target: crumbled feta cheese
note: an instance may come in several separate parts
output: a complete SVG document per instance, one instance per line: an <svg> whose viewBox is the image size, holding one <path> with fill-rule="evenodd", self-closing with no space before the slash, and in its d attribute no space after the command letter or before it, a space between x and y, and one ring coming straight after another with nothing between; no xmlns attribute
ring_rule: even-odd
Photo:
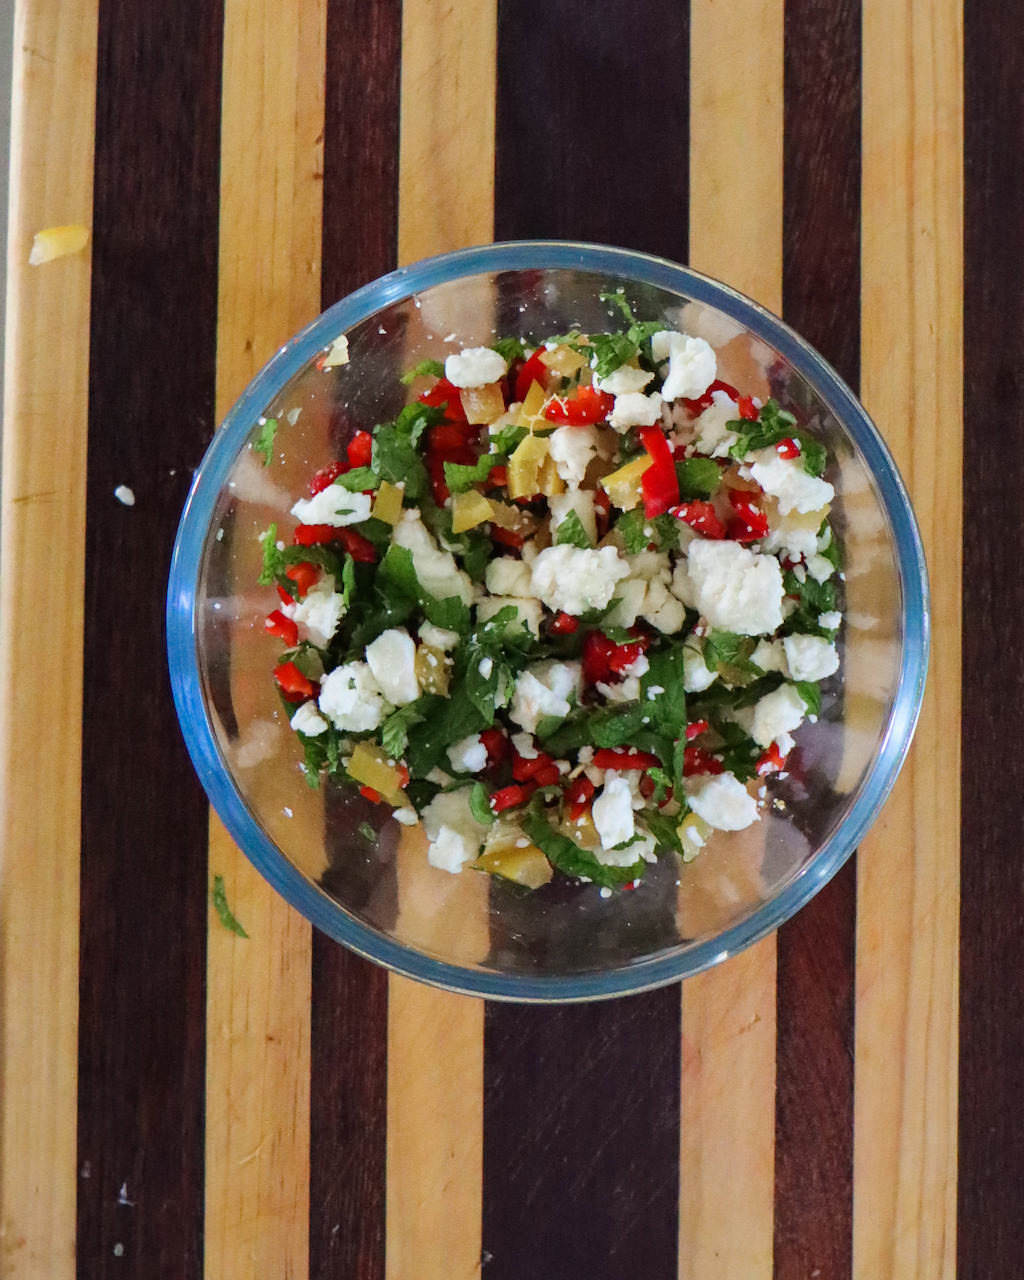
<svg viewBox="0 0 1024 1280"><path fill-rule="evenodd" d="M621 673L625 678L634 677L639 678L646 674L650 668L650 664L646 654L640 653L630 664L622 669Z"/></svg>
<svg viewBox="0 0 1024 1280"><path fill-rule="evenodd" d="M419 628L419 638L422 643L430 647L446 652L453 650L459 644L459 636L456 632L436 626L428 621L424 621Z"/></svg>
<svg viewBox="0 0 1024 1280"><path fill-rule="evenodd" d="M529 596L531 592L531 576L530 567L517 558L500 556L488 563L485 572L485 586L492 595L507 596Z"/></svg>
<svg viewBox="0 0 1024 1280"><path fill-rule="evenodd" d="M300 705L290 719L290 725L292 729L305 735L313 737L318 736L328 729L328 722L317 710L315 703L311 700Z"/></svg>
<svg viewBox="0 0 1024 1280"><path fill-rule="evenodd" d="M406 705L419 697L421 690L415 667L415 644L405 628L393 628L384 631L366 647L365 656L374 678L386 698L396 706Z"/></svg>
<svg viewBox="0 0 1024 1280"><path fill-rule="evenodd" d="M613 594L619 601L615 608L608 613L604 621L606 626L628 628L633 626L638 615L644 606L647 590L647 582L633 577L617 583Z"/></svg>
<svg viewBox="0 0 1024 1280"><path fill-rule="evenodd" d="M581 665L577 660L563 663L553 660L547 660L531 665L518 676L509 712L509 717L530 734L535 733L539 720L546 716L567 717L571 708L569 697L579 695L581 678Z"/></svg>
<svg viewBox="0 0 1024 1280"><path fill-rule="evenodd" d="M799 634L786 636L783 641L791 679L798 681L818 681L826 678L839 669L839 658L835 646L829 641L821 637Z"/></svg>
<svg viewBox="0 0 1024 1280"><path fill-rule="evenodd" d="M536 759L538 755L538 751L535 747L532 735L527 733L518 733L511 736L511 741L513 746L520 757L524 759Z"/></svg>
<svg viewBox="0 0 1024 1280"><path fill-rule="evenodd" d="M568 425L556 429L548 438L550 455L560 478L571 487L578 487L584 477L588 464L597 451L597 436L595 428L591 425L577 426Z"/></svg>
<svg viewBox="0 0 1024 1280"><path fill-rule="evenodd" d="M809 557L815 554L817 543L816 533L812 528L787 526L785 522L769 529L769 534L761 541L761 548L764 553L772 553L795 560L804 557Z"/></svg>
<svg viewBox="0 0 1024 1280"><path fill-rule="evenodd" d="M538 636L543 611L540 602L531 598L512 596L486 596L477 601L477 622L482 625L503 609L510 607L515 608L517 617L506 625L506 632L524 628L529 630L534 636Z"/></svg>
<svg viewBox="0 0 1024 1280"><path fill-rule="evenodd" d="M478 673L484 679L489 679L493 670L493 661L488 655L478 663Z"/></svg>
<svg viewBox="0 0 1024 1280"><path fill-rule="evenodd" d="M423 809L422 820L429 840L428 859L431 865L452 873L460 872L462 867L477 856L482 842L489 828L475 819L468 800L473 789L468 786L453 791L440 793Z"/></svg>
<svg viewBox="0 0 1024 1280"><path fill-rule="evenodd" d="M782 625L783 580L779 564L776 557L761 555L733 541L699 540L690 544L686 572L693 591L693 605L712 626L745 635L772 633Z"/></svg>
<svg viewBox="0 0 1024 1280"><path fill-rule="evenodd" d="M306 627L308 640L320 647L325 647L333 636L346 609L343 596L335 591L335 581L333 575L325 574L309 589L302 600L281 605L281 612L294 621Z"/></svg>
<svg viewBox="0 0 1024 1280"><path fill-rule="evenodd" d="M116 487L114 491L114 495L117 500L124 505L129 506L134 506L136 501L134 492L129 486L122 484Z"/></svg>
<svg viewBox="0 0 1024 1280"><path fill-rule="evenodd" d="M671 577L671 563L668 554L657 551L646 550L625 557L630 569L631 577L646 580L658 580L667 584Z"/></svg>
<svg viewBox="0 0 1024 1280"><path fill-rule="evenodd" d="M347 490L337 484L331 484L311 498L298 500L291 508L291 514L304 524L321 524L339 527L361 522L369 518L372 505L372 495Z"/></svg>
<svg viewBox="0 0 1024 1280"><path fill-rule="evenodd" d="M377 728L390 709L366 662L354 661L339 666L323 677L319 699L319 710L338 728L344 731L361 732Z"/></svg>
<svg viewBox="0 0 1024 1280"><path fill-rule="evenodd" d="M688 644L683 649L684 685L684 691L697 693L706 690L718 677L718 673L712 671L706 666L702 654Z"/></svg>
<svg viewBox="0 0 1024 1280"><path fill-rule="evenodd" d="M784 676L788 674L785 651L781 642L777 640L771 641L762 639L750 655L750 660L764 672L781 672Z"/></svg>
<svg viewBox="0 0 1024 1280"><path fill-rule="evenodd" d="M393 540L395 544L410 551L416 576L424 591L438 600L456 596L468 605L472 603L474 596L473 585L468 575L458 568L451 553L441 550L422 522L419 511L411 507L394 528Z"/></svg>
<svg viewBox="0 0 1024 1280"><path fill-rule="evenodd" d="M419 817L415 809L411 807L401 807L393 811L392 817L401 824L407 826L411 826L416 825L419 821Z"/></svg>
<svg viewBox="0 0 1024 1280"><path fill-rule="evenodd" d="M675 634L683 627L685 620L685 612L683 604L673 595L662 581L655 579L648 583L646 595L641 609L642 615L653 626L663 634Z"/></svg>
<svg viewBox="0 0 1024 1280"><path fill-rule="evenodd" d="M343 334L336 338L328 349L321 363L324 369L346 365L349 361L349 342L347 336Z"/></svg>
<svg viewBox="0 0 1024 1280"><path fill-rule="evenodd" d="M478 734L471 734L448 747L447 756L455 773L470 773L475 774L483 770L487 763L487 749Z"/></svg>
<svg viewBox="0 0 1024 1280"><path fill-rule="evenodd" d="M817 621L819 626L824 629L834 631L839 629L842 621L842 615L836 611L830 611L819 615Z"/></svg>
<svg viewBox="0 0 1024 1280"><path fill-rule="evenodd" d="M780 513L785 516L795 510L801 513L806 513L819 510L832 500L835 491L831 484L806 472L800 459L783 459L774 448L757 451L750 455L751 462L750 469L751 476L767 493L776 497Z"/></svg>
<svg viewBox="0 0 1024 1280"><path fill-rule="evenodd" d="M548 500L551 516L551 533L555 534L562 523L570 513L575 513L579 519L584 531L592 544L597 543L597 529L594 491L570 488L566 493L549 496Z"/></svg>
<svg viewBox="0 0 1024 1280"><path fill-rule="evenodd" d="M445 378L455 386L461 388L478 388L492 383L503 377L507 370L507 363L497 351L487 347L464 348L461 352L450 354L445 361Z"/></svg>
<svg viewBox="0 0 1024 1280"><path fill-rule="evenodd" d="M829 559L822 555L816 553L807 557L807 571L818 583L823 583L829 579L835 571L835 567Z"/></svg>
<svg viewBox="0 0 1024 1280"><path fill-rule="evenodd" d="M624 703L638 700L640 695L640 685L638 677L627 677L620 682L615 684L598 682L595 687L607 701L615 703Z"/></svg>
<svg viewBox="0 0 1024 1280"><path fill-rule="evenodd" d="M774 738L774 743L783 759L787 757L795 745L795 739L788 733L783 733Z"/></svg>
<svg viewBox="0 0 1024 1280"><path fill-rule="evenodd" d="M717 363L714 350L705 339L691 336L676 331L662 330L652 336L652 355L658 363L668 359L668 369L662 390L663 399L695 398L704 394L716 375Z"/></svg>
<svg viewBox="0 0 1024 1280"><path fill-rule="evenodd" d="M578 616L592 609L603 609L608 605L615 591L616 584L629 575L629 566L619 555L615 547L607 546L597 550L577 548L570 545L556 545L541 551L531 565L532 593L554 612L562 611Z"/></svg>
<svg viewBox="0 0 1024 1280"><path fill-rule="evenodd" d="M652 425L660 420L663 399L658 391L646 396L640 392L627 392L616 397L608 422L617 431L624 432L631 427Z"/></svg>
<svg viewBox="0 0 1024 1280"><path fill-rule="evenodd" d="M688 798L691 809L710 826L718 830L735 831L749 827L758 817L756 801L732 773L724 772L689 783L687 787Z"/></svg>
<svg viewBox="0 0 1024 1280"><path fill-rule="evenodd" d="M594 824L604 850L608 853L615 846L631 839L635 831L631 789L626 779L614 773L608 777L600 794L594 799L591 811ZM631 856L621 865L628 865L636 859Z"/></svg>
<svg viewBox="0 0 1024 1280"><path fill-rule="evenodd" d="M599 391L617 396L643 391L654 375L631 364L624 364L604 378L595 378L594 384Z"/></svg>
<svg viewBox="0 0 1024 1280"><path fill-rule="evenodd" d="M712 395L712 404L700 414L695 423L697 449L713 457L725 457L732 445L736 443L738 437L735 431L728 429L727 423L737 421L739 417L738 403L729 396L727 392L715 391Z"/></svg>
<svg viewBox="0 0 1024 1280"><path fill-rule="evenodd" d="M750 734L758 745L767 748L775 738L784 733L789 733L799 727L806 713L806 704L797 689L791 684L783 684L777 689L761 698L754 706Z"/></svg>

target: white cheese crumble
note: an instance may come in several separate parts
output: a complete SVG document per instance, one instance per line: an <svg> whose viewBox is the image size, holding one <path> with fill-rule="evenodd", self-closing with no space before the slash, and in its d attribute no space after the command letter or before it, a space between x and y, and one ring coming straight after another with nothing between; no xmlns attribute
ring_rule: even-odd
<svg viewBox="0 0 1024 1280"><path fill-rule="evenodd" d="M781 672L784 676L788 674L785 651L781 641L777 640L771 641L762 639L750 655L750 660L764 672Z"/></svg>
<svg viewBox="0 0 1024 1280"><path fill-rule="evenodd" d="M556 429L548 438L550 455L560 478L571 487L578 487L583 480L590 461L597 451L597 433L592 425L577 426L567 425Z"/></svg>
<svg viewBox="0 0 1024 1280"><path fill-rule="evenodd" d="M682 629L685 621L685 608L676 597L670 593L668 588L659 578L648 582L645 598L640 611L643 617L657 630L664 634L674 634Z"/></svg>
<svg viewBox="0 0 1024 1280"><path fill-rule="evenodd" d="M516 618L508 623L505 629L506 633L518 629L527 629L535 636L539 635L540 624L543 612L540 602L530 597L510 596L486 596L477 601L477 623L482 624L492 618L503 609L513 607L516 611Z"/></svg>
<svg viewBox="0 0 1024 1280"><path fill-rule="evenodd" d="M306 628L308 640L320 647L325 647L336 632L341 619L346 611L343 596L335 590L335 581L333 575L325 574L309 589L303 599L290 604L282 604L281 613Z"/></svg>
<svg viewBox="0 0 1024 1280"><path fill-rule="evenodd" d="M474 596L473 585L468 575L458 568L452 553L440 549L422 522L418 508L409 508L394 529L393 543L409 550L412 556L414 570L420 584L427 593L439 600L456 596L466 604L472 603Z"/></svg>
<svg viewBox="0 0 1024 1280"><path fill-rule="evenodd" d="M432 648L438 649L444 652L448 652L456 648L459 642L459 637L458 633L444 628L438 627L428 621L424 621L419 628L419 638L422 643Z"/></svg>
<svg viewBox="0 0 1024 1280"><path fill-rule="evenodd" d="M531 565L532 594L540 599L548 608L578 616L592 609L604 609L612 599L617 583L629 575L629 567L612 545L596 550L577 548L570 545L557 545L542 550Z"/></svg>
<svg viewBox="0 0 1024 1280"><path fill-rule="evenodd" d="M600 794L593 802L591 811L594 825L605 851L609 852L615 846L631 839L635 833L634 814L631 789L626 779L618 775L610 775ZM635 854L627 857L623 865L628 865L637 859Z"/></svg>
<svg viewBox="0 0 1024 1280"><path fill-rule="evenodd" d="M485 572L485 586L492 595L507 596L521 596L528 597L531 593L531 568L518 559L512 557L500 556L488 563Z"/></svg>
<svg viewBox="0 0 1024 1280"><path fill-rule="evenodd" d="M508 366L505 360L497 351L487 347L473 347L448 355L445 361L445 376L452 385L461 388L478 388L495 382L506 373Z"/></svg>
<svg viewBox="0 0 1024 1280"><path fill-rule="evenodd" d="M361 522L369 518L372 506L372 495L349 491L338 485L331 484L309 499L300 499L291 507L291 512L301 524L320 524L341 527Z"/></svg>
<svg viewBox="0 0 1024 1280"><path fill-rule="evenodd" d="M739 418L738 403L729 396L727 392L715 391L712 395L712 404L696 418L695 427L697 432L696 445L700 451L714 457L723 457L727 455L730 447L736 443L738 437L735 431L728 429L726 424Z"/></svg>
<svg viewBox="0 0 1024 1280"><path fill-rule="evenodd" d="M781 734L793 732L802 722L806 713L806 704L797 689L791 684L783 684L777 689L761 698L754 706L750 734L757 744L766 748Z"/></svg>
<svg viewBox="0 0 1024 1280"><path fill-rule="evenodd" d="M393 628L384 631L366 647L365 656L373 676L387 700L397 706L406 705L419 697L421 690L415 667L415 644L405 628Z"/></svg>
<svg viewBox="0 0 1024 1280"><path fill-rule="evenodd" d="M347 336L343 334L336 338L328 349L322 361L322 367L326 369L346 365L349 361L349 342Z"/></svg>
<svg viewBox="0 0 1024 1280"><path fill-rule="evenodd" d="M835 570L833 563L823 555L815 553L807 557L807 571L818 583L823 583L831 577Z"/></svg>
<svg viewBox="0 0 1024 1280"><path fill-rule="evenodd" d="M535 733L540 719L547 716L567 717L571 708L570 697L579 695L581 680L581 665L577 660L563 663L553 660L547 660L530 665L518 676L508 716L529 733Z"/></svg>
<svg viewBox="0 0 1024 1280"><path fill-rule="evenodd" d="M769 494L777 498L780 514L787 515L794 511L805 513L819 510L832 500L835 491L831 484L806 472L800 459L783 459L773 447L752 453L749 459L751 477Z"/></svg>
<svg viewBox="0 0 1024 1280"><path fill-rule="evenodd" d="M757 635L775 632L782 624L782 601L784 592L781 569L776 557L761 555L733 541L696 540L690 544L685 572L689 579L688 588L692 588L692 604L712 626L745 635Z"/></svg>
<svg viewBox="0 0 1024 1280"><path fill-rule="evenodd" d="M413 807L401 807L393 811L392 815L396 821L405 826L413 826L418 824L419 820L419 816Z"/></svg>
<svg viewBox="0 0 1024 1280"><path fill-rule="evenodd" d="M697 693L706 690L718 677L718 673L712 671L706 666L702 654L687 644L683 649L684 691Z"/></svg>
<svg viewBox="0 0 1024 1280"><path fill-rule="evenodd" d="M599 391L617 396L643 391L655 375L630 364L623 364L606 377L594 379L594 384Z"/></svg>
<svg viewBox="0 0 1024 1280"><path fill-rule="evenodd" d="M319 699L319 709L339 730L352 732L362 732L378 728L390 709L366 662L353 661L337 667L323 678Z"/></svg>
<svg viewBox="0 0 1024 1280"><path fill-rule="evenodd" d="M799 634L788 636L783 640L790 676L794 681L818 681L826 678L839 669L839 658L835 646L829 641L821 637Z"/></svg>
<svg viewBox="0 0 1024 1280"><path fill-rule="evenodd" d="M827 630L838 630L842 621L842 615L836 611L830 611L819 615L817 620L819 626Z"/></svg>
<svg viewBox="0 0 1024 1280"><path fill-rule="evenodd" d="M551 516L551 533L554 534L570 513L575 513L592 545L597 542L597 530L594 491L570 488L566 493L549 496L548 500Z"/></svg>
<svg viewBox="0 0 1024 1280"><path fill-rule="evenodd" d="M668 368L662 389L662 395L666 401L682 398L692 399L703 395L716 376L717 364L714 350L705 339L669 330L662 330L652 336L652 355L658 363L668 360Z"/></svg>
<svg viewBox="0 0 1024 1280"><path fill-rule="evenodd" d="M663 398L657 391L648 396L638 392L627 392L616 397L614 405L608 420L610 425L619 432L624 432L631 427L652 425L660 420Z"/></svg>
<svg viewBox="0 0 1024 1280"><path fill-rule="evenodd" d="M290 722L291 728L308 736L315 737L326 731L329 727L328 722L317 710L315 703L311 700L302 704L291 717Z"/></svg>
<svg viewBox="0 0 1024 1280"><path fill-rule="evenodd" d="M725 772L689 782L687 786L688 801L692 810L710 826L718 830L731 831L743 830L759 818L756 801L732 773Z"/></svg>
<svg viewBox="0 0 1024 1280"><path fill-rule="evenodd" d="M486 747L478 734L472 734L447 747L447 754L453 770L457 773L470 773L475 774L483 770L487 763L487 752Z"/></svg>
<svg viewBox="0 0 1024 1280"><path fill-rule="evenodd" d="M511 741L513 746L520 757L524 759L536 759L539 753L535 747L533 737L529 734L524 732L511 735Z"/></svg>
<svg viewBox="0 0 1024 1280"><path fill-rule="evenodd" d="M449 792L439 793L424 809L422 819L430 845L428 849L428 862L437 868L453 873L461 871L463 866L476 857L489 828L474 818L469 802L472 788L468 786Z"/></svg>
<svg viewBox="0 0 1024 1280"><path fill-rule="evenodd" d="M120 484L114 489L114 495L117 500L124 505L129 506L134 506L136 499L133 491L128 485Z"/></svg>

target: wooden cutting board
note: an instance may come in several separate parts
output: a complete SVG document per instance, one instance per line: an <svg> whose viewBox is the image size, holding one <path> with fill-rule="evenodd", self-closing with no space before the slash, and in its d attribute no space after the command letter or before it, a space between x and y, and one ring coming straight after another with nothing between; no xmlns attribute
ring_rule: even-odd
<svg viewBox="0 0 1024 1280"><path fill-rule="evenodd" d="M1020 1275L1022 1150L999 1114L1020 1081L1008 990L990 993L985 958L1019 975L1024 945L1008 926L999 866L1020 830L1012 797L989 804L964 907L967 1029L988 1040L957 1095L962 536L975 571L973 601L985 605L997 563L1004 599L1022 604L1021 571L1002 549L1009 487L961 519L961 485L1021 475L1020 421L990 347L1004 340L1020 368L1020 328L1005 336L993 295L1014 309L1023 220L1006 219L995 260L992 205L1022 212L1013 176L989 159L1021 134L1001 53L1023 60L1014 15L984 0L967 58L979 96L968 110L970 157L988 179L967 261L978 378L968 451L962 447L962 41L956 0L898 6L882 0L693 0L687 3L353 0L21 0L17 14L2 527L2 932L0 936L0 1272L17 1280L335 1277L756 1280L787 1277L939 1280L957 1270L957 1098L964 1109L963 1203L989 1211L960 1217L962 1275ZM692 263L785 314L860 390L908 480L933 573L933 674L914 750L885 813L852 863L780 934L680 987L585 1008L493 1007L389 977L313 932L256 874L210 814L177 733L163 661L162 598L177 516L213 426L273 349L324 306L393 265L472 243L536 235L621 243ZM978 668L1006 671L1016 632L994 609L966 639ZM29 267L33 233L64 222L92 228L85 253ZM987 722L967 742L962 784L977 807L1000 760ZM992 453L987 397L1000 395L1018 449ZM223 930L208 902L215 874L249 938ZM977 681L966 686L972 725L1000 705ZM996 1176L978 1137L993 1126ZM998 694L1020 710L1020 684Z"/></svg>

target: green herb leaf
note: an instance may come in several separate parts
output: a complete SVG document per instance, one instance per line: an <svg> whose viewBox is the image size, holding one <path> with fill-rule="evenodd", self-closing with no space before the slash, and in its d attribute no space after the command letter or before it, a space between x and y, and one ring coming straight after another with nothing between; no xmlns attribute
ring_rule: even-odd
<svg viewBox="0 0 1024 1280"><path fill-rule="evenodd" d="M490 440L495 452L508 457L529 432L525 427L512 423L508 423L490 435Z"/></svg>
<svg viewBox="0 0 1024 1280"><path fill-rule="evenodd" d="M786 618L783 629L785 634L812 634L831 639L833 633L821 627L817 620L820 614L834 611L836 606L836 589L832 579L820 583L807 572L802 583L793 571L787 569L782 576L787 595L797 598L797 607Z"/></svg>
<svg viewBox="0 0 1024 1280"><path fill-rule="evenodd" d="M215 875L212 892L212 902L220 922L229 931L243 938L249 937L245 929L233 914L227 902L224 878L220 875Z"/></svg>
<svg viewBox="0 0 1024 1280"><path fill-rule="evenodd" d="M821 693L819 683L810 681L796 681L795 687L806 704L809 715L820 716L821 710Z"/></svg>
<svg viewBox="0 0 1024 1280"><path fill-rule="evenodd" d="M490 806L489 801L489 792L482 782L478 781L473 784L469 799L469 807L475 819L481 824L490 825L495 821L496 816Z"/></svg>
<svg viewBox="0 0 1024 1280"><path fill-rule="evenodd" d="M444 759L447 747L473 733L478 733L487 726L485 720L468 694L464 684L460 683L453 686L447 698L439 698L430 716L410 729L405 758L412 775L422 778Z"/></svg>
<svg viewBox="0 0 1024 1280"><path fill-rule="evenodd" d="M379 483L379 478L374 470L369 467L362 466L351 470L338 476L333 483L347 490L360 492L376 488Z"/></svg>
<svg viewBox="0 0 1024 1280"><path fill-rule="evenodd" d="M593 368L597 378L605 378L637 355L639 346L625 333L600 333L591 335L590 342L594 352Z"/></svg>
<svg viewBox="0 0 1024 1280"><path fill-rule="evenodd" d="M415 572L412 555L408 549L392 544L382 560L379 573L402 593L418 603L430 621L438 626L464 634L470 630L470 610L460 597L450 597L439 601L424 590Z"/></svg>
<svg viewBox="0 0 1024 1280"><path fill-rule="evenodd" d="M794 415L782 409L774 399L769 399L759 412L757 422L742 420L731 421L728 425L737 432L737 440L729 449L730 456L741 460L750 452L770 447L786 439L792 439L799 443L804 470L815 477L823 474L827 464L827 451L822 443L796 426Z"/></svg>
<svg viewBox="0 0 1024 1280"><path fill-rule="evenodd" d="M349 607L355 586L355 564L351 555L346 554L341 576L341 592L345 609Z"/></svg>
<svg viewBox="0 0 1024 1280"><path fill-rule="evenodd" d="M628 744L641 727L646 709L638 702L619 704L600 708L590 714L588 727L592 744L600 748L611 748Z"/></svg>
<svg viewBox="0 0 1024 1280"><path fill-rule="evenodd" d="M493 467L504 463L508 460L501 454L494 453L482 455L473 466L448 462L444 463L445 482L452 494L465 492L475 484L486 480Z"/></svg>
<svg viewBox="0 0 1024 1280"><path fill-rule="evenodd" d="M444 376L444 366L441 361L430 359L425 359L401 376L401 380L404 385L409 385L416 379L422 377L440 378Z"/></svg>
<svg viewBox="0 0 1024 1280"><path fill-rule="evenodd" d="M287 563L284 559L283 554L277 547L277 523L271 523L266 531L261 537L263 556L263 564L257 580L259 585L273 585L279 577L283 577Z"/></svg>
<svg viewBox="0 0 1024 1280"><path fill-rule="evenodd" d="M371 457L371 467L380 478L395 483L404 482L405 496L414 501L420 498L428 489L427 472L417 447L421 434L429 427L443 421L445 414L442 408L414 403L403 408L394 422L379 425L375 430Z"/></svg>
<svg viewBox="0 0 1024 1280"><path fill-rule="evenodd" d="M630 882L642 876L646 865L642 860L627 867L606 866L598 861L594 854L579 847L574 841L554 830L541 814L534 812L526 815L522 820L521 825L528 838L547 856L552 865L565 875L576 878L585 877L602 887L613 887Z"/></svg>
<svg viewBox="0 0 1024 1280"><path fill-rule="evenodd" d="M744 676L750 676L755 678L761 674L760 669L749 659L757 643L755 638L741 635L724 630L715 629L710 632L704 641L703 658L706 666L711 670L727 676L732 683L741 683Z"/></svg>
<svg viewBox="0 0 1024 1280"><path fill-rule="evenodd" d="M422 722L425 717L424 698L421 698L395 711L385 719L381 727L381 747L390 759L399 759L404 755L408 740L408 733L411 726ZM427 699L436 695L426 695Z"/></svg>
<svg viewBox="0 0 1024 1280"><path fill-rule="evenodd" d="M268 466L272 459L273 445L279 424L278 419L268 418L260 425L260 429L252 444L253 451L261 454L264 460L263 465Z"/></svg>
<svg viewBox="0 0 1024 1280"><path fill-rule="evenodd" d="M682 646L674 645L668 649L650 652L648 656L648 670L641 678L641 702L654 729L674 738L684 734L687 718L684 685L685 677ZM652 697L650 693L651 688L660 688L662 692Z"/></svg>
<svg viewBox="0 0 1024 1280"><path fill-rule="evenodd" d="M653 539L645 530L653 530L653 526L645 517L642 508L636 507L623 513L616 522L615 528L623 539L625 550L628 555L635 555L645 550Z"/></svg>
<svg viewBox="0 0 1024 1280"><path fill-rule="evenodd" d="M369 843L376 843L377 837L377 833L369 823L364 821L360 823L357 829L359 834Z"/></svg>
<svg viewBox="0 0 1024 1280"><path fill-rule="evenodd" d="M578 514L575 510L571 510L559 524L555 533L555 545L570 545L577 548L590 549L593 545L586 531Z"/></svg>
<svg viewBox="0 0 1024 1280"><path fill-rule="evenodd" d="M675 467L682 499L708 499L719 489L722 472L713 459L700 456L694 456L676 461Z"/></svg>
<svg viewBox="0 0 1024 1280"><path fill-rule="evenodd" d="M677 830L680 817L670 818L660 813L647 810L644 814L644 822L660 847L666 848L682 854L683 850ZM653 776L655 772L662 774L661 770L651 770L649 775ZM654 798L657 804L657 791Z"/></svg>
<svg viewBox="0 0 1024 1280"><path fill-rule="evenodd" d="M627 324L632 324L636 322L636 317L630 304L626 298L624 289L620 287L613 291L606 291L599 293L599 299L611 308L617 309L622 315Z"/></svg>
<svg viewBox="0 0 1024 1280"><path fill-rule="evenodd" d="M662 768L655 766L651 766L645 771L655 784L655 790L651 798L653 804L658 805L664 802L669 788L673 786L671 775Z"/></svg>
<svg viewBox="0 0 1024 1280"><path fill-rule="evenodd" d="M516 359L525 358L525 346L521 339L514 337L502 337L491 344L492 349L498 352L509 365Z"/></svg>

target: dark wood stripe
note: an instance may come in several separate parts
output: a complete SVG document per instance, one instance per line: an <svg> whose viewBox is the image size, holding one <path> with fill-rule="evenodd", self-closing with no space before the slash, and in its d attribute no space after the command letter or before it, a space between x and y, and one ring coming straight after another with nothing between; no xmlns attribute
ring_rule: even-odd
<svg viewBox="0 0 1024 1280"><path fill-rule="evenodd" d="M162 589L178 517L193 473L214 426L218 212L219 106L222 11L217 3L148 4L140 0L102 0L100 6L92 282L84 660L79 1108L78 1274L84 1278L172 1276L198 1280L202 1273L205 936L207 927L207 804L181 741L165 672ZM134 508L123 507L111 496L117 484L128 484L137 495Z"/></svg>
<svg viewBox="0 0 1024 1280"><path fill-rule="evenodd" d="M1024 122L1020 86L1024 63L1019 10L994 0L967 6L965 32L965 405L963 629L962 845L958 1254L960 1280L1020 1274L1024 1245L1021 1189L1024 1184L1024 1128L1014 1120L1024 1091L1024 1022L1018 1014L1024 992L1024 928L1020 906L1024 889L1020 857L1024 764L1015 729L1024 719L1024 653L1019 634L1024 608L1020 506L1024 483L1024 423L1020 370L1024 362L1024 300L1018 283L1024 250L1024 190L1010 158L1024 146Z"/></svg>
<svg viewBox="0 0 1024 1280"><path fill-rule="evenodd" d="M663 1280L677 1275L680 1048L679 990L675 986L649 995L589 1006L557 1008L490 1006L485 1021L483 1273L494 1280L525 1275L609 1277L628 1274ZM683 260L688 250L688 8L662 0L638 8L625 0L602 5L600 22L589 22L573 4L506 1L499 4L495 234L498 239L535 236L567 237L618 243ZM657 120L657 141L638 146L638 118L622 109L621 85L632 83Z"/></svg>
<svg viewBox="0 0 1024 1280"><path fill-rule="evenodd" d="M818 1274L836 1280L852 1275L853 1090L856 870L852 859L826 888L778 933L775 1274L787 1280ZM785 316L855 387L859 376L860 166L861 0L786 0L785 29L783 303Z"/></svg>
<svg viewBox="0 0 1024 1280"><path fill-rule="evenodd" d="M312 963L310 1217L310 1275L313 1279L380 1280L385 1270L385 1166L386 1162L388 974L314 931ZM325 105L322 303L325 307L396 265L398 206L398 147L401 2L392 0L368 6L349 0L328 0Z"/></svg>

